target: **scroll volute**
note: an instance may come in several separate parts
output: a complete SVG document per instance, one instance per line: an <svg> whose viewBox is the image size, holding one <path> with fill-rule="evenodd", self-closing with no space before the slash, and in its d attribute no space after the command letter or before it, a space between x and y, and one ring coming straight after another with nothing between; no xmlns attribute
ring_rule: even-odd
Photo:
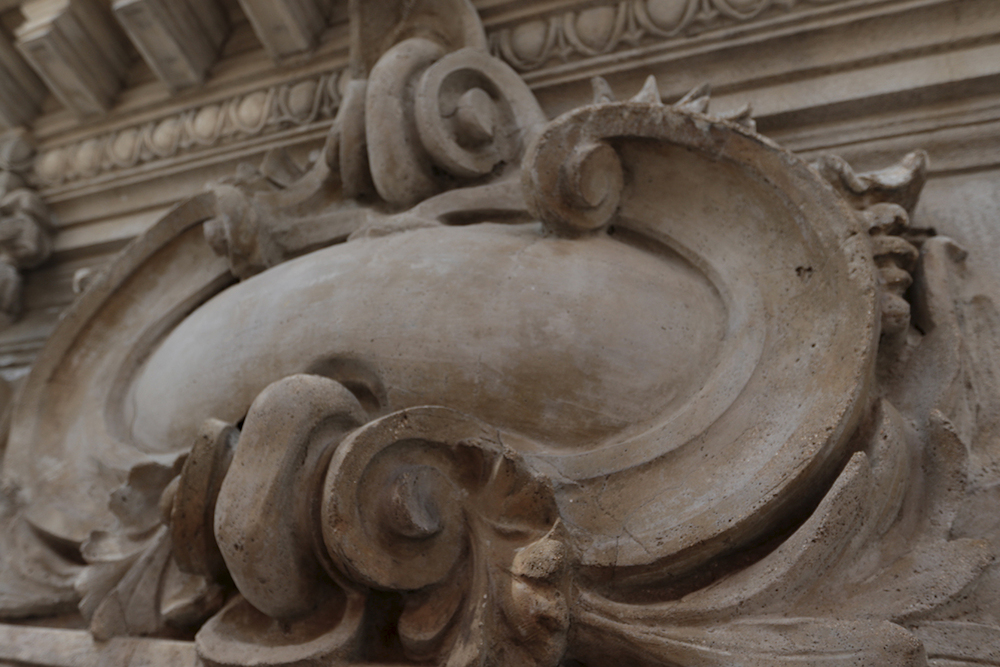
<svg viewBox="0 0 1000 667"><path fill-rule="evenodd" d="M314 610L329 593L330 581L321 562L319 525L315 500L321 479L319 473L324 470L335 447L346 434L366 421L365 410L351 392L338 382L319 376L292 375L269 385L254 401L246 418L235 455L221 488L215 511L215 536L229 572L240 593L258 610L275 619L296 619Z"/></svg>

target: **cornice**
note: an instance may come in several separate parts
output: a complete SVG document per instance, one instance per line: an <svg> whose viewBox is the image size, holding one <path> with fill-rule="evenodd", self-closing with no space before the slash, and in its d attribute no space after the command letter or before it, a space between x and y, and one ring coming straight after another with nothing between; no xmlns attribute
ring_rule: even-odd
<svg viewBox="0 0 1000 667"><path fill-rule="evenodd" d="M758 0L749 4L723 0L618 0L617 2L597 4L565 3L559 8L516 19L509 18L489 27L492 50L518 71L527 72L549 68L559 62L564 63L622 52L648 45L687 39L697 34L750 22L771 23L811 10L860 4L846 0Z"/></svg>
<svg viewBox="0 0 1000 667"><path fill-rule="evenodd" d="M484 2L479 4L493 53L519 70L551 114L578 102L575 91L596 75L614 77L616 72L662 71L671 74L661 87L666 97L675 97L692 85L692 70L684 63L737 49L772 50L808 31L837 30L891 17L901 20L911 12L952 10L955 0L760 0L742 12L730 0L620 0L610 3L556 1L545 3ZM227 158L235 151L257 144L264 137L300 137L306 127L312 137L320 135L335 116L345 81L344 30L334 27L317 55L292 67L274 68L262 53L251 52L221 63L217 69L230 72L221 81L210 81L201 94L185 94L186 104L170 103L162 83L148 83L143 94L126 93L127 103L96 122L69 122L64 111L35 123L41 130L34 178L46 196L61 199L79 191L121 184L121 179L152 178L162 169L173 170L178 160ZM872 47L793 62L786 59L770 70L763 66L746 81L720 81L702 68L694 68L699 76L712 78L721 97L782 81L847 69L872 58L907 57L943 46L900 35L887 37L871 54ZM982 3L970 1L959 3L969 8ZM952 49L964 43L958 35ZM965 41L984 38L973 33ZM673 8L673 23L666 9ZM766 122L767 112L757 114Z"/></svg>
<svg viewBox="0 0 1000 667"><path fill-rule="evenodd" d="M936 400L978 380L977 338L985 327L964 304L974 288L958 245L910 222L927 176L928 154L916 150L890 168L861 173L833 154L808 163L760 133L751 109L715 114L706 85L667 105L654 73L630 100L615 99L629 79L594 79L590 98L552 120L517 71L487 53L482 26L441 20L441 42L414 35L384 46L356 2L351 25L367 27L351 44L352 80L333 69L309 85L297 76L193 107L105 145L135 178L205 157L229 175L160 217L96 278L75 280L82 290L41 352L13 410L4 466L24 499L0 535L28 535L5 555L0 581L23 584L0 611L17 618L79 608L95 640L91 660L109 664L114 637L171 636L182 623L205 665L326 664L373 656L418 664L562 665L566 662L724 665L736 654L749 666L832 656L857 664L917 667L929 655L983 661L954 623L988 629L984 645L1000 636L974 614L994 608L992 532L954 529L975 508L976 452L963 443L981 394ZM326 123L338 117L304 174L290 152L269 154L257 170L231 167L239 147ZM790 84L795 72L824 77L817 61L796 62L792 37L763 66L753 62L732 78ZM884 15L825 55L870 80L905 41L890 39L884 64L852 49L886 26ZM119 190L123 200L154 188L169 196L205 185L204 170ZM51 645L87 637L33 633L26 640L46 642L19 662L52 663ZM82 545L80 558L59 571L55 542ZM46 580L20 576L19 563L56 563ZM107 224L115 194L102 192L91 219ZM910 34L910 53L929 54L933 38ZM985 46L951 31L954 52ZM378 58L367 70L357 55L371 45ZM76 188L116 173L79 177ZM476 18L465 0L448 7ZM772 119L796 97L771 105Z"/></svg>
<svg viewBox="0 0 1000 667"><path fill-rule="evenodd" d="M34 174L37 181L50 194L55 194L66 184L96 178L110 173L131 174L135 168L152 163L163 163L180 155L247 142L264 135L329 124L339 108L344 80L344 67L335 67L330 70L255 89L225 98L190 106L163 116L46 149L36 162Z"/></svg>

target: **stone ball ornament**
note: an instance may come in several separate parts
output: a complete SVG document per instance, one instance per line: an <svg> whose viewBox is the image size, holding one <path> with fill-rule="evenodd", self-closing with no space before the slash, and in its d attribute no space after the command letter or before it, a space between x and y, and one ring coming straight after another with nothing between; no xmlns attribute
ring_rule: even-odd
<svg viewBox="0 0 1000 667"><path fill-rule="evenodd" d="M893 171L856 174L840 160L813 166L754 131L750 111L711 115L706 88L668 106L652 81L632 100L615 101L606 82L595 81L595 101L548 121L518 74L482 49L403 30L369 70L358 71L320 157L297 181L275 185L280 156L178 206L137 240L83 292L43 351L13 410L3 475L26 499L6 522L37 537L0 555L9 562L76 548L83 562L26 590L21 609L77 598L95 636L188 637L199 663L212 666L385 664L592 666L608 664L695 666L1000 664L986 653L998 644L994 542L970 529L970 408L961 403L971 318L962 248L909 224L927 162L918 154ZM648 2L644 12L673 22L667 3Z"/></svg>

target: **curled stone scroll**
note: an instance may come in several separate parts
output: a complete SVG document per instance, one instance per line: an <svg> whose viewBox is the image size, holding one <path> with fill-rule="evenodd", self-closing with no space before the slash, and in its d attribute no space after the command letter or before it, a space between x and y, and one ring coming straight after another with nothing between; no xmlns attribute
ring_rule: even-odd
<svg viewBox="0 0 1000 667"><path fill-rule="evenodd" d="M928 162L918 151L887 170L859 174L835 156L811 165L757 133L749 107L724 117L711 114L705 86L668 106L651 80L632 100L616 101L606 82L595 80L595 102L548 121L513 69L489 56L472 6L443 37L427 30L425 4L409 25L404 10L392 38L355 56L352 83L321 156L304 169L279 152L172 211L88 287L42 353L14 409L6 454L0 611L5 618L62 613L75 605L100 642L132 636L186 642L198 662L210 666L400 664L474 665L847 666L1000 665L996 556L997 504L995 309L963 262L967 251L912 220ZM376 19L353 13L358 30Z"/></svg>

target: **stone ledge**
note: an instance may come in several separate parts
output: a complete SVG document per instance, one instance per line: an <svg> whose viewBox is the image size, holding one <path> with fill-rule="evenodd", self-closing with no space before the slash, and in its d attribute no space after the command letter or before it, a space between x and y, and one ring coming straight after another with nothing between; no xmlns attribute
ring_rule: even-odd
<svg viewBox="0 0 1000 667"><path fill-rule="evenodd" d="M150 664L153 660L176 667L199 667L202 662L196 657L193 643L164 640L125 638L114 639L107 642L96 642L88 631L8 625L0 624L0 661L10 661L20 665L55 667L106 667L111 665L126 667Z"/></svg>

